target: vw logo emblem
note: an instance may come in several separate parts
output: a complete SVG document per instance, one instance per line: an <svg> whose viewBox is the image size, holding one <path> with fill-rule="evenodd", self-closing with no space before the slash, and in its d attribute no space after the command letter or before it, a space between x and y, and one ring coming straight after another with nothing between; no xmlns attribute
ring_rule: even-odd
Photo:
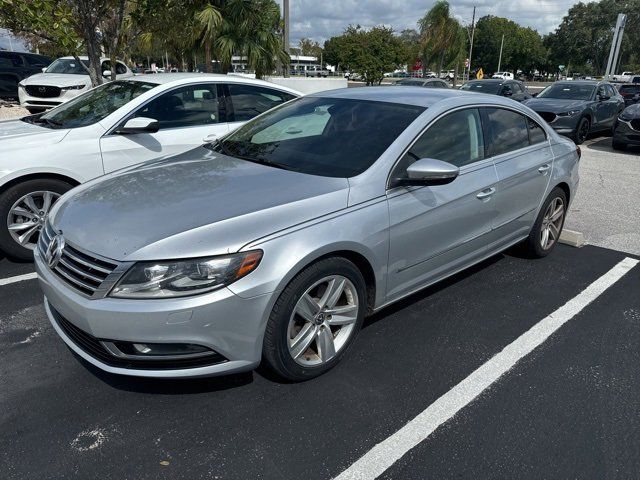
<svg viewBox="0 0 640 480"><path fill-rule="evenodd" d="M64 237L60 234L56 234L52 239L46 251L45 260L51 269L55 268L58 263L59 262L63 252L65 244Z"/></svg>

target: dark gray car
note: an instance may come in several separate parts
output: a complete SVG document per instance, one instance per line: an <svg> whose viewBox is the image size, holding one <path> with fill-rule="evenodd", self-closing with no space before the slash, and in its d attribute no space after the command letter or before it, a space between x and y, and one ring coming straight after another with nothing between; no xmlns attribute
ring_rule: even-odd
<svg viewBox="0 0 640 480"><path fill-rule="evenodd" d="M613 148L619 150L624 150L629 146L640 146L640 103L627 107L617 118L614 125L612 144Z"/></svg>
<svg viewBox="0 0 640 480"><path fill-rule="evenodd" d="M583 143L589 133L612 129L617 116L624 110L625 104L624 99L614 87L608 82L587 81L564 81L554 83L543 90L537 97L523 102L535 111L560 134L570 137L577 144Z"/></svg>
<svg viewBox="0 0 640 480"><path fill-rule="evenodd" d="M431 88L449 88L448 84L445 80L434 78L406 78L395 82L394 86L395 85L400 86L413 86Z"/></svg>
<svg viewBox="0 0 640 480"><path fill-rule="evenodd" d="M14 52L0 51L0 98L18 98L18 83L25 78L31 75L42 72L42 68L46 67L51 63L51 59L41 55L22 52Z"/></svg>
<svg viewBox="0 0 640 480"><path fill-rule="evenodd" d="M473 80L464 84L460 89L474 92L492 94L510 98L517 101L522 102L533 97L531 95L527 90L524 84L520 81L515 80L493 79L484 79L482 80Z"/></svg>

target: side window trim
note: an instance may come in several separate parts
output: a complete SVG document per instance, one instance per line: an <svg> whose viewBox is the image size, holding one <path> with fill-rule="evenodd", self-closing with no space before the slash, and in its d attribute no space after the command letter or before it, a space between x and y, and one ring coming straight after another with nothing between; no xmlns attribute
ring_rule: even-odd
<svg viewBox="0 0 640 480"><path fill-rule="evenodd" d="M176 86L170 89L158 93L125 115L119 120L115 122L102 136L104 137L114 135L115 130L116 130L125 123L132 118L134 118L135 114L152 102L156 100L160 97L185 87L191 87L195 88L200 85L205 85L209 87L215 86L218 88L217 93L221 93L219 89L220 83L218 82L205 82L203 83L191 83L189 84ZM163 131L173 129L171 128L164 128ZM220 121L216 124L228 123ZM189 128L187 127L172 127L175 128Z"/></svg>

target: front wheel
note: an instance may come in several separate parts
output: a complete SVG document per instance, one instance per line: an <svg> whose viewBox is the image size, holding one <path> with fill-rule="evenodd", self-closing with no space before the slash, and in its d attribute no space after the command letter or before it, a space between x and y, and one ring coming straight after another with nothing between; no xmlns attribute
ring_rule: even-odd
<svg viewBox="0 0 640 480"><path fill-rule="evenodd" d="M528 254L534 257L541 258L546 256L554 249L558 242L563 228L566 214L567 204L567 198L565 192L561 188L555 187L546 199L543 204L528 237L524 242L524 246Z"/></svg>
<svg viewBox="0 0 640 480"><path fill-rule="evenodd" d="M576 131L573 136L574 144L578 145L582 144L586 139L589 133L590 127L590 123L588 118L584 117L579 121Z"/></svg>
<svg viewBox="0 0 640 480"><path fill-rule="evenodd" d="M34 179L12 186L0 195L0 222L0 249L10 256L22 260L29 260L33 258L33 251L37 243L40 231L43 227L50 210L53 205L58 198L72 188L70 184L61 180L53 179Z"/></svg>
<svg viewBox="0 0 640 480"><path fill-rule="evenodd" d="M343 258L335 257L322 260L308 267L296 276L283 291L274 306L266 327L263 349L263 360L278 376L291 381L303 381L319 376L337 364L353 342L362 324L366 307L366 292L364 279L358 268L351 262Z"/></svg>

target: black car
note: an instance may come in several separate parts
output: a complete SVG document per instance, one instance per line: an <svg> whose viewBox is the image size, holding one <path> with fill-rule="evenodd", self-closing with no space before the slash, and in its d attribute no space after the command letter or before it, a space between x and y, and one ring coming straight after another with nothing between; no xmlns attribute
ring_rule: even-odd
<svg viewBox="0 0 640 480"><path fill-rule="evenodd" d="M582 144L590 132L611 130L617 117L622 112L625 106L623 98L610 83L606 82L580 80L578 81L560 81L548 86L534 98L523 102L529 107L538 113L558 133L569 137L577 144Z"/></svg>
<svg viewBox="0 0 640 480"><path fill-rule="evenodd" d="M18 83L25 78L36 73L41 73L43 68L48 66L53 60L43 55L20 52L0 51L0 98L18 98Z"/></svg>
<svg viewBox="0 0 640 480"><path fill-rule="evenodd" d="M640 82L634 83L620 84L616 85L617 90L624 99L626 106L632 105L640 102Z"/></svg>
<svg viewBox="0 0 640 480"><path fill-rule="evenodd" d="M414 86L432 88L449 88L448 84L445 80L434 78L408 78L397 81L393 85L404 86Z"/></svg>
<svg viewBox="0 0 640 480"><path fill-rule="evenodd" d="M482 80L473 80L464 84L460 89L464 90L497 95L508 97L520 102L532 98L531 94L527 90L525 86L521 81L515 80L493 79L484 79Z"/></svg>
<svg viewBox="0 0 640 480"><path fill-rule="evenodd" d="M624 150L631 145L640 146L640 103L637 103L626 108L617 118L614 125L612 144L613 148L619 150Z"/></svg>

